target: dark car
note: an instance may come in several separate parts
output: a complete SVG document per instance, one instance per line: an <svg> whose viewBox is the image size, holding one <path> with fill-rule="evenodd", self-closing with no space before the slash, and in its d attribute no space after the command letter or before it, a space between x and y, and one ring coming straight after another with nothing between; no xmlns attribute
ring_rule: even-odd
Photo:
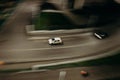
<svg viewBox="0 0 120 80"><path fill-rule="evenodd" d="M108 37L108 33L107 32L96 30L98 31L94 31L94 36L98 38L99 39L103 39Z"/></svg>

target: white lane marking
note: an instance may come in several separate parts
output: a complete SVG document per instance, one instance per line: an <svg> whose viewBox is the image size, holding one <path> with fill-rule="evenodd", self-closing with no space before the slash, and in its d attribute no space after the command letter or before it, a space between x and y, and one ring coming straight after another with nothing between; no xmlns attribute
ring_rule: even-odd
<svg viewBox="0 0 120 80"><path fill-rule="evenodd" d="M32 37L28 38L28 40L40 40L49 39L49 37Z"/></svg>
<svg viewBox="0 0 120 80"><path fill-rule="evenodd" d="M79 37L83 36L81 37L88 36L89 36L93 33L85 33L83 34L78 34L72 35L60 36L63 37L75 37L78 36L76 37L80 36Z"/></svg>
<svg viewBox="0 0 120 80"><path fill-rule="evenodd" d="M43 69L39 70L26 70L18 72L14 73L16 74L19 74L30 73L43 72L50 71L47 69Z"/></svg>
<svg viewBox="0 0 120 80"><path fill-rule="evenodd" d="M5 50L8 51L35 51L40 50L38 51L43 50L47 50L60 49L71 48L75 47L79 47L87 45L96 44L96 42L94 41L91 42L82 44L69 46L56 47L52 47L51 45L51 48L37 48L25 49L15 49Z"/></svg>
<svg viewBox="0 0 120 80"><path fill-rule="evenodd" d="M82 35L82 37L91 35L91 33L87 33L85 34L78 34L72 35L60 36L58 36L62 38L69 37L76 37L74 36L78 37L81 37ZM31 37L27 39L29 40L38 40L49 39L51 37L41 37L37 36L39 37Z"/></svg>
<svg viewBox="0 0 120 80"><path fill-rule="evenodd" d="M67 71L60 71L59 78L59 80L65 80L66 72Z"/></svg>

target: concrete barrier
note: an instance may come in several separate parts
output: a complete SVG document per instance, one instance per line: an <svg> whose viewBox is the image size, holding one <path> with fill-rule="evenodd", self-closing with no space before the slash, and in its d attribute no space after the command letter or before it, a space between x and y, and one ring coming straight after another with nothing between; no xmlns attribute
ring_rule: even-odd
<svg viewBox="0 0 120 80"><path fill-rule="evenodd" d="M55 63L45 64L40 64L31 66L31 69L34 70L38 70L40 68L54 66L61 65L73 63L82 62L92 60L94 60L107 57L108 56L112 56L118 54L119 51L120 53L120 47L119 47L115 49L107 52L102 53L102 54L91 56L85 58L81 58L70 61L64 61Z"/></svg>
<svg viewBox="0 0 120 80"><path fill-rule="evenodd" d="M28 25L24 28L26 28L26 31L28 35L38 35L42 34L40 35L48 34L52 34L50 35L55 34L57 34L62 33L62 34L75 33L83 33L90 32L94 30L94 28L81 29L77 29L65 30L35 30L34 26L35 27L34 25Z"/></svg>
<svg viewBox="0 0 120 80"><path fill-rule="evenodd" d="M27 33L29 33L31 31L35 31L34 26L35 25L27 25L25 28Z"/></svg>

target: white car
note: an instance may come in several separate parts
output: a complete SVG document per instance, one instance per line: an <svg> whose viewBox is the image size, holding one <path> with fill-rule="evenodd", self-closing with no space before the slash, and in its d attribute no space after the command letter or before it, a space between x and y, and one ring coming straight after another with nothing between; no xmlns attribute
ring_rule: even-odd
<svg viewBox="0 0 120 80"><path fill-rule="evenodd" d="M50 45L63 44L62 39L60 37L56 37L54 38L50 38L48 41Z"/></svg>

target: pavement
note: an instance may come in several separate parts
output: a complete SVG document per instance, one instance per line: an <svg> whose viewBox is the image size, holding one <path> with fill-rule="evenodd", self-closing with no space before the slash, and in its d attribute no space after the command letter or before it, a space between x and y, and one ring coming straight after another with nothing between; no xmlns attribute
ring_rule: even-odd
<svg viewBox="0 0 120 80"><path fill-rule="evenodd" d="M102 79L104 80L114 78L112 79L117 78L119 78L120 80L120 71L119 66L120 68L119 64L118 66L109 66L105 65L107 66L102 65L104 66L99 66L85 67L69 68L60 69L54 70L46 70L28 71L29 72L25 71L14 73L4 74L0 74L0 80L27 80L25 79L32 80L59 80L57 79L62 80L102 80ZM81 71L85 71L88 72L88 76L84 76L80 74Z"/></svg>
<svg viewBox="0 0 120 80"><path fill-rule="evenodd" d="M103 40L99 40L97 39L93 36L93 32L83 33L85 34L76 33L62 34L63 33L58 34L54 34L52 35L48 34L36 36L36 37L41 39L35 39L31 40L29 39L35 36L29 36L27 35L25 30L25 26L29 24L30 20L32 17L32 9L38 7L40 4L36 2L28 1L25 2L21 3L16 9L15 13L11 17L4 27L0 35L0 54L1 52L0 58L0 62L11 63L22 63L40 61L40 62L51 61L55 61L64 59L77 58L75 57L83 58L87 57L104 53L108 51L113 50L120 47L120 40L119 42L120 36L119 37L120 32L119 26L120 26L119 21L118 23L113 25L109 25L108 27L110 26L111 29L111 26L114 33L108 38ZM52 46L48 45L48 39L46 38L62 36L62 40L64 41L64 45L60 45ZM2 66L1 69L3 68ZM35 10L37 10L36 8Z"/></svg>
<svg viewBox="0 0 120 80"><path fill-rule="evenodd" d="M66 61L71 61L77 59L95 56L105 53L106 53L117 48L118 48L117 52L118 51L120 47L120 35L119 37L120 31L119 26L120 26L119 22L115 24L111 25L108 25L108 30L111 29L111 36L103 40L99 40L94 37L92 32L82 33L82 34L77 32L77 33L62 34L54 34L52 35L48 34L33 36L29 36L26 34L25 27L31 21L29 21L32 17L32 12L31 8L34 7L34 8L40 5L36 2L32 2L28 0L24 2L19 5L18 6L15 12L11 17L4 27L4 28L0 34L0 63L3 64L2 62L8 63L10 64L0 65L0 70L6 69L27 68L32 66L30 65L43 64L47 64ZM0 80L27 80L25 79L34 80L32 79L39 80L57 80L55 79L64 80L98 80L111 78L115 78L120 76L120 72L119 65L115 66L109 66L105 65L107 66L96 66L86 67L68 68L56 70L40 71L32 71L26 72L26 71L14 73L0 73ZM48 38L52 37L56 37L57 36L62 36L62 40L64 41L64 45L62 45L52 46L48 45ZM86 77L82 76L80 73L81 70L85 70L90 74ZM16 64L11 64L11 63L15 63ZM37 37L35 38L34 38L32 37ZM36 38L38 38L40 39L36 39Z"/></svg>

